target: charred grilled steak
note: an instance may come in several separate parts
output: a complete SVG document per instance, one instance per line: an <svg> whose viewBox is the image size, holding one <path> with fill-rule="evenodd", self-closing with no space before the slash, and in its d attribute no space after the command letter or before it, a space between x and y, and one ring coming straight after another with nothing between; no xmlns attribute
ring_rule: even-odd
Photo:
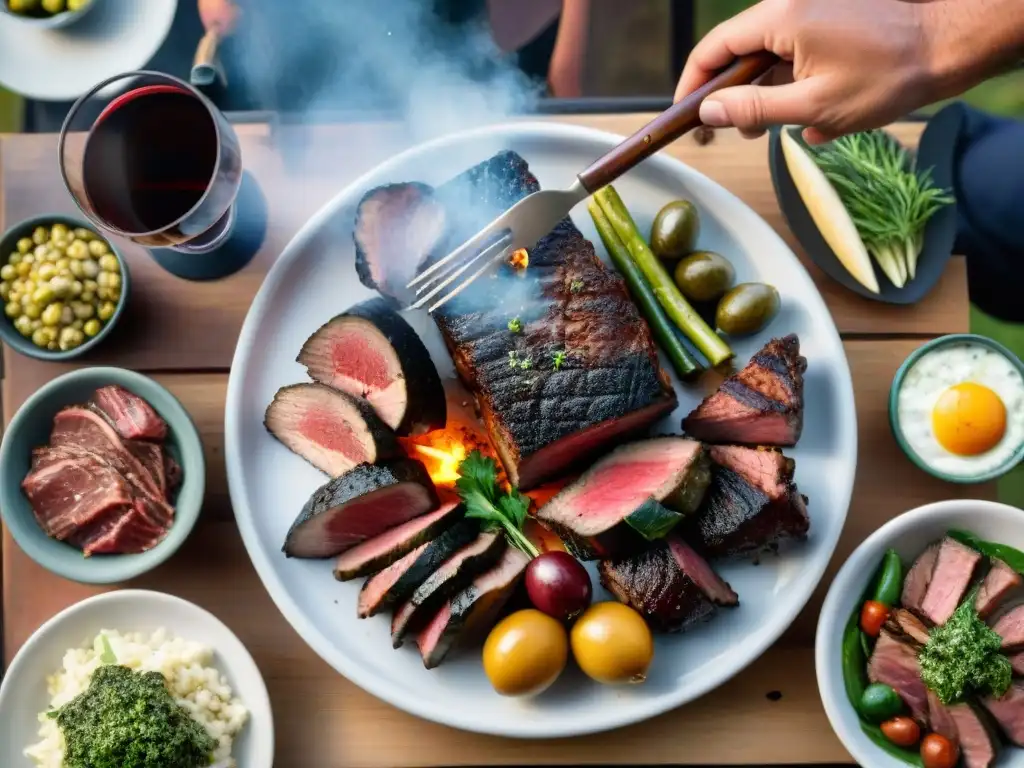
<svg viewBox="0 0 1024 768"><path fill-rule="evenodd" d="M734 446L716 446L711 448L712 468L712 482L701 508L696 514L685 518L680 528L681 535L707 557L727 557L749 555L776 548L782 540L806 538L810 524L807 508L807 499L799 491L793 480L794 462L775 450Z"/></svg>
<svg viewBox="0 0 1024 768"><path fill-rule="evenodd" d="M334 557L388 530L427 513L438 506L437 492L425 468L419 461L404 458L376 465L361 464L315 491L305 505L286 536L283 551L288 557L311 558Z"/></svg>
<svg viewBox="0 0 1024 768"><path fill-rule="evenodd" d="M935 625L942 625L952 616L970 584L975 570L981 559L980 553L947 536L940 543L932 575L920 609L921 616Z"/></svg>
<svg viewBox="0 0 1024 768"><path fill-rule="evenodd" d="M709 463L699 442L679 437L659 437L621 446L599 461L539 509L536 519L559 534L572 553L583 560L624 556L643 549L646 542L626 520L636 520L651 512L650 506L659 504L689 513L698 507L710 480Z"/></svg>
<svg viewBox="0 0 1024 768"><path fill-rule="evenodd" d="M709 564L679 538L670 534L664 539L654 542L644 551L626 559L601 561L598 568L602 585L620 601L640 612L652 629L664 632L676 632L713 615L720 606L738 606L738 597L728 584L715 573Z"/></svg>
<svg viewBox="0 0 1024 768"><path fill-rule="evenodd" d="M356 305L327 322L306 341L297 359L314 380L368 401L380 418L399 435L417 434L445 427L446 420L446 400L441 380L425 346L411 326L380 297Z"/></svg>
<svg viewBox="0 0 1024 768"><path fill-rule="evenodd" d="M511 483L526 491L589 461L630 435L639 434L675 408L677 401L666 373L661 369L650 331L628 293L622 278L598 258L592 245L567 218L529 252L529 265L524 271L505 263L473 284L433 314L453 358L458 374L475 398L490 437ZM446 244L458 245L520 199L540 188L523 158L512 152L503 152L440 187L435 193L444 203L448 221ZM418 244L409 247L417 254L437 249ZM391 224L401 230L407 225L398 219ZM511 322L520 332L510 332Z"/></svg>
<svg viewBox="0 0 1024 768"><path fill-rule="evenodd" d="M794 446L801 436L803 421L803 379L808 361L799 354L799 338L792 334L785 337L773 339L755 355L744 369L725 380L716 392L707 398L683 420L683 429L690 437L713 443L735 443L749 445Z"/></svg>

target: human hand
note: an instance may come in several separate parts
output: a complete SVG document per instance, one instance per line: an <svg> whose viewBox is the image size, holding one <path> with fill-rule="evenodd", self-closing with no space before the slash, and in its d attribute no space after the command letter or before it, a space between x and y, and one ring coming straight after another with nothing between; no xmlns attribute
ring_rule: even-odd
<svg viewBox="0 0 1024 768"><path fill-rule="evenodd" d="M209 32L216 32L219 36L224 37L232 33L241 15L241 9L231 0L198 0L198 11L205 30Z"/></svg>
<svg viewBox="0 0 1024 768"><path fill-rule="evenodd" d="M792 124L806 126L805 139L817 144L847 133L880 127L938 98L931 76L928 5L896 0L765 0L716 27L694 47L674 94L677 101L709 80L717 72L741 55L768 49L784 60L769 76L772 82L724 89L707 97L700 110L701 121L712 127L737 126L747 137L760 135L769 125Z"/></svg>

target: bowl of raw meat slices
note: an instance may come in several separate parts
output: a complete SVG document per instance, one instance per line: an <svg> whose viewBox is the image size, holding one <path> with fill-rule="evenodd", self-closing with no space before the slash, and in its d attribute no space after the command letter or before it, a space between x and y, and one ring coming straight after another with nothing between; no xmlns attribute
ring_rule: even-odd
<svg viewBox="0 0 1024 768"><path fill-rule="evenodd" d="M62 577L84 583L106 584L127 581L155 567L172 555L188 536L198 516L205 491L205 464L199 432L183 405L159 383L136 372L118 368L96 367L72 371L51 381L28 398L11 421L0 446L0 510L5 525L23 551L42 566Z"/></svg>
<svg viewBox="0 0 1024 768"><path fill-rule="evenodd" d="M837 574L824 603L817 628L816 665L820 693L830 722L844 745L859 764L887 768L914 765L926 768L952 768L957 765L1024 767L1024 519L1024 511L1008 505L978 500L952 500L923 506L892 519L858 547Z"/></svg>

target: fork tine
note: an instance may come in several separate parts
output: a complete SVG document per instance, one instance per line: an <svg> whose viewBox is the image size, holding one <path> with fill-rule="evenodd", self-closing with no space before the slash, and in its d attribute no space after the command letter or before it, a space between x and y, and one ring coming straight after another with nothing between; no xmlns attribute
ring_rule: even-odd
<svg viewBox="0 0 1024 768"><path fill-rule="evenodd" d="M502 259L511 249L511 244L490 259L467 279L463 281L460 285L433 304L428 310L429 314L433 312L460 293L491 267L494 263Z"/></svg>
<svg viewBox="0 0 1024 768"><path fill-rule="evenodd" d="M506 235L493 243L486 248L475 253L467 260L450 262L445 268L417 287L415 292L418 296L433 288L442 287L450 282L449 278L454 278L466 271L471 265L481 259L488 258L494 253L495 249L504 247L508 242L510 236ZM445 281L441 286L437 285L438 281Z"/></svg>
<svg viewBox="0 0 1024 768"><path fill-rule="evenodd" d="M499 226L506 215L504 215L499 217L445 257L425 269L409 282L406 287L411 288L419 284L442 267L456 260L470 251L482 248L489 238L501 230Z"/></svg>
<svg viewBox="0 0 1024 768"><path fill-rule="evenodd" d="M459 267L451 272L427 293L419 298L410 308L417 309L423 306L430 300L476 263L482 259L486 260L485 268L507 251L511 240L511 235L506 235L497 242L475 255ZM430 284L421 287L420 291L425 290Z"/></svg>

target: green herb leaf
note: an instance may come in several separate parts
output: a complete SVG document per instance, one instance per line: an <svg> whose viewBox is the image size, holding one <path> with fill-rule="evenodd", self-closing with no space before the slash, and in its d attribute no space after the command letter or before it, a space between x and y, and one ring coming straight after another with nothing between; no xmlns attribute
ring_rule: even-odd
<svg viewBox="0 0 1024 768"><path fill-rule="evenodd" d="M510 332L518 334L522 331L522 321L517 317L508 321L507 327Z"/></svg>
<svg viewBox="0 0 1024 768"><path fill-rule="evenodd" d="M113 664L117 663L117 658L105 634L101 633L100 638L101 644L103 648L103 652L100 658L101 664Z"/></svg>
<svg viewBox="0 0 1024 768"><path fill-rule="evenodd" d="M584 285L583 280L575 279L570 284L570 292L574 294L578 293L583 290Z"/></svg>
<svg viewBox="0 0 1024 768"><path fill-rule="evenodd" d="M499 488L497 480L498 474L497 466L494 460L484 456L477 450L473 450L461 463L459 469L460 476L456 482L457 489L466 509L465 517L481 520L483 530L503 530L510 543L535 558L540 552L522 532L526 519L530 502L528 498L514 489L506 493Z"/></svg>
<svg viewBox="0 0 1024 768"><path fill-rule="evenodd" d="M918 751L898 746L886 737L879 726L861 721L861 727L864 733L881 749L890 755L912 766L923 768L923 761Z"/></svg>
<svg viewBox="0 0 1024 768"><path fill-rule="evenodd" d="M983 540L967 530L954 529L947 532L950 537L974 549L987 557L999 559L1004 562L1011 568L1019 573L1024 574L1024 552L1003 544Z"/></svg>
<svg viewBox="0 0 1024 768"><path fill-rule="evenodd" d="M553 353L553 369L556 371L561 370L560 369L565 362L567 358L566 352L560 350Z"/></svg>
<svg viewBox="0 0 1024 768"><path fill-rule="evenodd" d="M532 358L525 358L519 361L519 368L523 370L529 370L532 366Z"/></svg>
<svg viewBox="0 0 1024 768"><path fill-rule="evenodd" d="M664 538L679 522L683 517L680 513L667 509L653 498L649 498L637 509L625 518L625 522L647 540L652 541Z"/></svg>
<svg viewBox="0 0 1024 768"><path fill-rule="evenodd" d="M511 368L518 368L520 361L517 352L514 350L509 352L509 364Z"/></svg>

